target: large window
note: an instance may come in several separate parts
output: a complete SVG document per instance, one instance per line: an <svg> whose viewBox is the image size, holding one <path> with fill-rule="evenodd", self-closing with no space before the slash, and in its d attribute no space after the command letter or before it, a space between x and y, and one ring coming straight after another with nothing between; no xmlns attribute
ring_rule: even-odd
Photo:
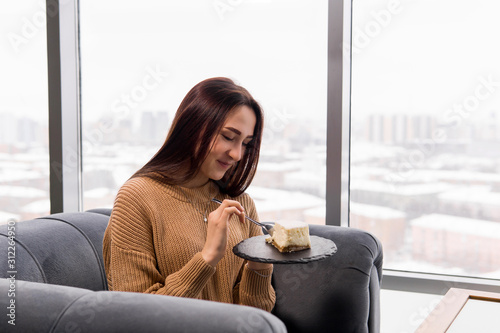
<svg viewBox="0 0 500 333"><path fill-rule="evenodd" d="M51 191L51 202L72 202L54 210L72 210L80 205L78 187L83 181L83 208L111 207L118 188L153 155L165 138L172 117L185 93L200 80L214 76L229 76L250 90L265 108L267 123L258 174L250 189L262 219L298 218L310 223L325 223L332 224L363 228L375 234L383 242L385 258L384 288L443 293L452 281L459 280L461 287L490 290L500 285L498 234L500 181L499 124L500 53L495 34L500 28L495 16L499 8L493 1L366 0L198 1L94 1L64 1L60 36L49 19L49 42L61 41L61 50L70 52L71 64L57 67L71 96L60 114L75 116L69 121L62 116L62 135L74 135L61 141L62 162L63 184L62 192ZM9 88L18 81L23 69L29 73L16 90L30 88L23 102L39 112L31 119L43 127L47 101L34 99L45 83L32 76L46 69L43 52L36 59L37 67L15 69L16 61L27 60L33 53L11 54L9 43L1 52L12 68L5 67ZM21 155L20 162L0 154L2 181L22 169L47 175L48 162L31 160L47 151L36 139L24 155L18 145L8 151ZM30 27L38 25L33 2L16 24L10 12L1 12L5 32L30 33ZM19 117L22 103L13 102L14 93L0 99L1 117ZM22 192L36 184L25 175L19 184ZM49 48L49 61L59 56L56 46ZM76 142L79 137L79 109L82 115L81 148ZM37 34L24 45L33 50ZM83 159L83 174L80 180L79 159ZM73 20L79 16L79 33L72 33L78 26ZM59 77L52 69L50 78Z"/></svg>
<svg viewBox="0 0 500 333"><path fill-rule="evenodd" d="M389 269L492 278L500 279L500 112L500 44L496 42L500 24L496 16L500 9L496 1L422 1L354 0L353 4L352 59L350 225L371 231L381 239L384 246L385 268Z"/></svg>
<svg viewBox="0 0 500 333"><path fill-rule="evenodd" d="M10 219L23 220L48 214L50 209L49 196L48 114L47 65L47 58L45 6L44 1L3 1L0 13L0 158L0 224L7 223Z"/></svg>
<svg viewBox="0 0 500 333"><path fill-rule="evenodd" d="M189 89L203 79L218 76L227 76L246 87L262 105L265 113L265 133L257 175L248 191L254 199L262 221L284 218L303 219L310 223L325 224L327 45L327 1L282 0L278 1L149 1L120 1L80 1L80 36L82 109L83 129L82 133L84 209L111 206L118 188L157 151L163 142L176 109Z"/></svg>

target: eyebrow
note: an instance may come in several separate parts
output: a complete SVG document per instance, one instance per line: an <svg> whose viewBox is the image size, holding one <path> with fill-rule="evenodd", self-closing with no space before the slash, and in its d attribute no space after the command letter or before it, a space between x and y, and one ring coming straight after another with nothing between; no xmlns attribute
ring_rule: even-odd
<svg viewBox="0 0 500 333"><path fill-rule="evenodd" d="M223 129L229 130L233 132L238 135L241 135L241 131L240 131L237 129L233 127L226 127ZM253 135L249 135L251 136L247 136L247 138L253 138Z"/></svg>

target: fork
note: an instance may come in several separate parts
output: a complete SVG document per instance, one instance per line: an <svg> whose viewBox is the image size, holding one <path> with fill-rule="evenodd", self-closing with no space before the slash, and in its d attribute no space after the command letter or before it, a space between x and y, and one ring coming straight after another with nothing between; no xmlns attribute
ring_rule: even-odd
<svg viewBox="0 0 500 333"><path fill-rule="evenodd" d="M269 235L272 236L273 236L274 230L274 225L270 224L262 223L258 222L255 220L245 215L245 218L257 225L261 227L264 233ZM218 204L222 204L222 201L219 200L215 198L210 199Z"/></svg>

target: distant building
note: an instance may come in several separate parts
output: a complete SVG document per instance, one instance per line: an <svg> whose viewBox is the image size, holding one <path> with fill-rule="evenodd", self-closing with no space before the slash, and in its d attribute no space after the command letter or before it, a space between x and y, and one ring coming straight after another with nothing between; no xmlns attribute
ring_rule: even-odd
<svg viewBox="0 0 500 333"><path fill-rule="evenodd" d="M500 192L492 192L490 186L472 186L470 187L465 187L440 194L438 197L439 212L444 214L453 215L477 219L494 221L500 223Z"/></svg>
<svg viewBox="0 0 500 333"><path fill-rule="evenodd" d="M433 179L437 182L445 182L451 184L455 186L488 186L500 188L500 174L492 172L485 172L462 170L419 170L419 174L424 177L428 179Z"/></svg>
<svg viewBox="0 0 500 333"><path fill-rule="evenodd" d="M489 221L438 214L429 214L410 221L412 236L412 253L414 260L425 262L446 267L461 267L472 273L486 273L498 270L500 262L500 223Z"/></svg>
<svg viewBox="0 0 500 333"><path fill-rule="evenodd" d="M496 142L500 141L500 117L498 116L496 111L491 111L486 115L474 122L473 127L473 132L475 140L476 141Z"/></svg>
<svg viewBox="0 0 500 333"><path fill-rule="evenodd" d="M286 174L292 172L296 172L300 170L300 163L295 161L293 162L284 162L280 163L270 162L272 163L260 162L258 165L257 172L251 184L258 187L267 187L279 189L283 189L285 186L285 180Z"/></svg>
<svg viewBox="0 0 500 333"><path fill-rule="evenodd" d="M48 213L50 209L50 202L48 201L49 193L40 189L32 187L18 186L0 185L0 206L4 212L18 215L21 220L29 219L35 217L39 217ZM33 215L33 210L29 211L25 211L25 206L41 200L45 200L47 204ZM9 213L4 211L9 210Z"/></svg>
<svg viewBox="0 0 500 333"><path fill-rule="evenodd" d="M247 191L254 201L261 221L276 221L282 219L306 221L306 212L313 208L321 207L325 207L325 200L317 197L299 192L295 192L258 187L251 185Z"/></svg>
<svg viewBox="0 0 500 333"><path fill-rule="evenodd" d="M47 126L40 122L27 117L18 116L14 114L6 113L0 113L0 144L13 144L46 143L48 135L48 131Z"/></svg>
<svg viewBox="0 0 500 333"><path fill-rule="evenodd" d="M17 133L17 124L18 122L17 117L10 113L0 113L0 143L7 144L17 143L19 139L18 140Z"/></svg>
<svg viewBox="0 0 500 333"><path fill-rule="evenodd" d="M415 218L424 214L432 213L437 210L437 198L440 193L450 190L454 187L448 184L442 183L395 184L378 181L362 180L352 180L350 188L350 196L352 201L359 203L390 208L401 211L404 211L409 219Z"/></svg>
<svg viewBox="0 0 500 333"><path fill-rule="evenodd" d="M388 256L394 256L403 247L406 235L406 214L401 211L381 206L370 205L351 202L349 207L350 211L349 223L350 227L357 228L367 231L375 235L381 242L384 248L384 253Z"/></svg>
<svg viewBox="0 0 500 333"><path fill-rule="evenodd" d="M39 122L29 118L21 118L17 123L17 135L19 142L26 143L36 142L39 138L39 131L40 127Z"/></svg>
<svg viewBox="0 0 500 333"><path fill-rule="evenodd" d="M304 216L304 222L308 224L325 225L326 223L326 207L327 206L324 205L306 210L303 212Z"/></svg>
<svg viewBox="0 0 500 333"><path fill-rule="evenodd" d="M138 129L139 138L146 144L155 144L157 145L162 143L166 137L168 130L170 126L170 121L168 113L165 111L143 111L141 117L140 125Z"/></svg>
<svg viewBox="0 0 500 333"><path fill-rule="evenodd" d="M411 143L417 140L427 139L431 138L433 133L437 127L437 122L433 116L427 115L386 114L370 114L367 120L367 128L366 133L368 141L374 143L397 144L402 144Z"/></svg>

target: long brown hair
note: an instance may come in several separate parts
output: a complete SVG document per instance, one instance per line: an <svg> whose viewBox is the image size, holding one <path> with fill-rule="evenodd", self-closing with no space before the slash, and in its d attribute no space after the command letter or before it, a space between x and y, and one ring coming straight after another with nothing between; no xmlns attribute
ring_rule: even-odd
<svg viewBox="0 0 500 333"><path fill-rule="evenodd" d="M263 115L261 107L246 89L236 84L228 78L219 77L204 80L193 87L187 94L181 103L177 111L164 144L148 163L136 172L132 177L145 176L173 185L180 185L194 178L209 153L215 138L222 128L228 116L236 108L242 106L248 106L255 112L256 122L252 142L248 145L242 158L236 165L229 169L218 184L222 192L232 196L237 196L241 194L247 189L254 177L258 162L263 128Z"/></svg>

